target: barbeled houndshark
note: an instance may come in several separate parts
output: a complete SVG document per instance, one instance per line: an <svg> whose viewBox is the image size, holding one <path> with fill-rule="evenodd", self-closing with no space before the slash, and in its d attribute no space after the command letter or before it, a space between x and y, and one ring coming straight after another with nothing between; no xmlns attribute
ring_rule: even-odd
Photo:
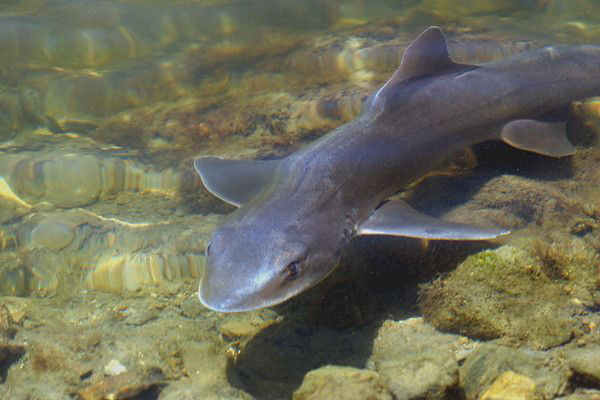
<svg viewBox="0 0 600 400"><path fill-rule="evenodd" d="M316 284L335 268L345 245L356 235L388 235L431 239L484 240L507 234L506 230L442 221L422 214L403 202L387 199L462 148L484 141L498 139L518 148L554 157L570 156L576 151L565 135L565 123L550 122L546 117L555 110L564 110L571 102L600 94L600 47L586 46L541 49L499 62L479 66L454 63L449 56L444 35L438 27L430 27L414 40L405 51L399 67L387 82L366 100L361 115L301 149L280 160L229 160L208 156L195 159L195 167L207 189L221 199L239 207L216 229L206 250L206 263L199 290L199 298L206 307L222 312L239 312L278 304Z"/></svg>

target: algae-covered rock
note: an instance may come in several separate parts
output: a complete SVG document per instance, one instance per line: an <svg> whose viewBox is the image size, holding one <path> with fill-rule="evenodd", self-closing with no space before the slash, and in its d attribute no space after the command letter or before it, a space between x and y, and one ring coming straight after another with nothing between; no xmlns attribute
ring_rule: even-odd
<svg viewBox="0 0 600 400"><path fill-rule="evenodd" d="M434 282L422 291L421 308L426 319L439 329L481 339L491 339L503 337L523 341L533 347L546 348L562 344L570 340L574 331L579 327L579 321L572 316L582 309L571 300L564 287L564 283L552 279L547 275L541 262L530 255L523 249L507 245L495 250L483 251L468 258L445 278Z"/></svg>
<svg viewBox="0 0 600 400"><path fill-rule="evenodd" d="M459 336L440 333L420 319L416 318L401 322L386 321L380 329L377 337L374 342L373 354L370 359L370 363L374 369L378 371L394 395L396 399L434 399L442 397L458 385L458 363L457 358L451 349L461 348L465 342Z"/></svg>
<svg viewBox="0 0 600 400"><path fill-rule="evenodd" d="M486 392L489 400L499 398L493 393L517 391L521 393L521 397L502 397L503 399L512 398L528 398L551 399L565 393L571 373L565 364L546 353L540 351L517 349L489 344L486 344L469 354L459 371L460 385L463 389L467 399L474 399ZM535 387L534 394L531 393L532 383ZM504 375L510 370L513 375Z"/></svg>
<svg viewBox="0 0 600 400"><path fill-rule="evenodd" d="M387 388L380 377L376 372L348 367L334 366L326 366L307 373L301 386L293 393L293 400L345 399L350 400L392 400L393 396Z"/></svg>
<svg viewBox="0 0 600 400"><path fill-rule="evenodd" d="M589 345L582 348L578 348L570 349L566 352L565 357L567 363L575 375L576 374L579 378L579 379L594 385L600 385L600 344L596 344L594 345Z"/></svg>

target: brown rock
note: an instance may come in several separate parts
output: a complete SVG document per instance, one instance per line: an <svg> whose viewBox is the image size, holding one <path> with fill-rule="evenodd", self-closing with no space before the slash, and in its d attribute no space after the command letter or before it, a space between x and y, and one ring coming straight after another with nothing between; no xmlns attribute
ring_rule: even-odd
<svg viewBox="0 0 600 400"><path fill-rule="evenodd" d="M151 369L145 372L134 371L126 372L113 376L108 376L96 383L90 385L78 392L78 398L82 400L99 400L110 399L119 400L132 398L140 393L153 387L160 387L164 385L164 377L161 369Z"/></svg>
<svg viewBox="0 0 600 400"><path fill-rule="evenodd" d="M261 328L260 324L255 323L251 319L247 318L241 318L239 319L232 319L222 324L220 328L220 333L224 340L231 341L238 340L250 337L257 333Z"/></svg>
<svg viewBox="0 0 600 400"><path fill-rule="evenodd" d="M345 399L350 400L392 400L392 395L376 372L348 367L332 366L326 366L307 373L301 386L293 393L293 400Z"/></svg>

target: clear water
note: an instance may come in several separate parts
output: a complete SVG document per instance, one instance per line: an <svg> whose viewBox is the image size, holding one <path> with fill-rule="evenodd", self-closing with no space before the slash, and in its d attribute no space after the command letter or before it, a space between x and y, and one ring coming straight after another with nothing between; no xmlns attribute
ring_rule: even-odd
<svg viewBox="0 0 600 400"><path fill-rule="evenodd" d="M348 249L337 272L320 285L278 307L240 314L221 314L201 307L195 294L204 263L204 250L214 228L233 208L207 193L192 167L193 158L203 154L235 158L276 158L285 156L358 115L363 99L391 75L408 43L428 26L437 25L445 31L453 59L467 63L491 62L546 45L600 44L600 13L596 1L433 1L256 0L121 1L13 0L0 3L0 305L0 399L100 398L129 391L131 398L290 398L308 371L330 364L376 370L391 389L374 344L384 323L422 316L438 330L463 335L469 352L489 339L537 350L581 342L598 343L600 217L597 133L600 126L600 106L593 99L574 106L568 134L579 150L570 160L557 160L523 153L499 144L485 144L409 188L403 195L419 209L434 216L512 229L515 233L501 243L420 243L411 239L357 239ZM461 287L474 296L430 285L442 274L446 287ZM466 393L458 382L449 385L446 393ZM578 389L572 384L557 395ZM468 268L487 268L481 275ZM506 279L507 268L517 280Z"/></svg>

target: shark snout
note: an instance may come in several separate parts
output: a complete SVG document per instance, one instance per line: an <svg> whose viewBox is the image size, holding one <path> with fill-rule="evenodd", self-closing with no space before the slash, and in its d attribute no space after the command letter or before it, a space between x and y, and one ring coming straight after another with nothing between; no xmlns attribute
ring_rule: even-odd
<svg viewBox="0 0 600 400"><path fill-rule="evenodd" d="M198 295L200 302L205 306L215 311L224 312L238 312L247 311L263 307L267 305L262 298L262 291L253 280L248 278L245 274L235 268L221 266L220 268L214 265L209 257L207 261L201 281L199 286ZM228 274L223 272L228 270Z"/></svg>
<svg viewBox="0 0 600 400"><path fill-rule="evenodd" d="M220 312L240 312L253 310L271 305L270 303L257 298L249 294L240 293L240 290L233 290L221 291L207 283L202 282L199 287L198 296L201 303L208 308Z"/></svg>
<svg viewBox="0 0 600 400"><path fill-rule="evenodd" d="M248 310L248 308L243 306L245 305L237 300L239 299L215 296L211 293L210 288L204 287L201 285L198 292L198 296L201 303L206 307L212 310L220 312L239 312Z"/></svg>

